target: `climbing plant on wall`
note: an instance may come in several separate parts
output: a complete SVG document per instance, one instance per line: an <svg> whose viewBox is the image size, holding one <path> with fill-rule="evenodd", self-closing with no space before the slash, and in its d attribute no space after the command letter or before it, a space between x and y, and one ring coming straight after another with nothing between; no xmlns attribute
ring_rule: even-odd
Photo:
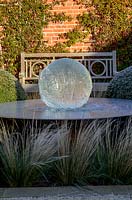
<svg viewBox="0 0 132 200"><path fill-rule="evenodd" d="M40 46L39 41L40 43L40 38L42 38L42 26L44 26L44 14L47 8L43 5L41 0L36 1L34 0L22 0L20 1L10 1L10 3L5 3L3 7L2 14L3 20L2 24L3 30L2 51L2 54L4 62L8 68L8 70L12 71L13 73L17 72L19 63L18 60L19 60L20 52L26 50L30 49L31 51L32 52Z"/></svg>
<svg viewBox="0 0 132 200"><path fill-rule="evenodd" d="M2 57L3 65L8 68L9 72L10 71L17 76L18 73L20 68L20 54L22 51L31 52L36 52L41 50L39 49L45 49L45 44L43 40L43 29L49 22L50 21L55 21L60 20L62 21L67 19L64 14L65 13L59 14L59 17L56 15L51 14L50 10L51 10L53 6L60 3L62 1L56 1L58 0L53 1L53 3L48 4L46 0L45 1L41 0L9 0L11 1L6 1L2 3L0 7L1 11L0 18L1 24L3 28L2 34L2 39L1 43L2 47Z"/></svg>
<svg viewBox="0 0 132 200"><path fill-rule="evenodd" d="M90 1L86 0L77 0L78 3L83 3L88 9L89 7L88 12L83 13L82 15L78 15L78 20L80 25L86 30L92 34L93 38L96 42L94 46L93 45L93 50L101 51L102 50L106 51L107 50L111 50L116 49L120 68L121 69L128 66L132 64L132 1L130 0L120 1L122 0L94 0Z"/></svg>
<svg viewBox="0 0 132 200"><path fill-rule="evenodd" d="M5 66L7 66L8 70L15 74L19 73L20 61L20 51L33 52L41 51L54 52L60 52L65 51L66 47L70 47L78 42L83 41L90 33L93 39L97 42L93 44L93 45L91 50L102 51L117 50L118 64L121 69L130 65L132 65L132 0L123 0L125 1L117 0L73 0L78 4L82 4L88 9L84 13L77 16L78 24L74 29L60 36L66 38L66 41L62 43L56 43L56 45L52 47L47 47L43 39L43 28L51 21L55 22L60 21L70 20L70 18L63 13L57 15L50 12L53 9L54 5L62 3L67 0L55 0L48 5L47 0L12 0L3 2L4 6L0 6L0 22L3 28L1 39L2 47L2 61Z"/></svg>
<svg viewBox="0 0 132 200"><path fill-rule="evenodd" d="M119 70L120 70L131 65L132 65L132 0L126 0L124 1L118 0L74 0L77 4L84 5L87 10L83 14L79 14L77 17L78 23L77 27L62 35L61 36L67 40L63 44L63 46L67 47L68 46L69 47L77 43L75 42L83 41L89 34L92 35L92 40L96 41L92 46L91 50L98 51L106 51L117 50L117 54Z"/></svg>

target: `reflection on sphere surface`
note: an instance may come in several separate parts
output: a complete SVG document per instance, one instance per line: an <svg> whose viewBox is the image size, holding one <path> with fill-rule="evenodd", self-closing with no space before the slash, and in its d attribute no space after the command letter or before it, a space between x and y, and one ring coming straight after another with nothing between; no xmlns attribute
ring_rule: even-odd
<svg viewBox="0 0 132 200"><path fill-rule="evenodd" d="M91 77L86 67L79 62L75 60L67 58L63 58L54 61L50 64L44 69L42 71L40 75L39 82L39 90L41 98L45 103L47 105L50 107L58 109L74 109L83 106L88 101L92 88L92 82Z"/></svg>

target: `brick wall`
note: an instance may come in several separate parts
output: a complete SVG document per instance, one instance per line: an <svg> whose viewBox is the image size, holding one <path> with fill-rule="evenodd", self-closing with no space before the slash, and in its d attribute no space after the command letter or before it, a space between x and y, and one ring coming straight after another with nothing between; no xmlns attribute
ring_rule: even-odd
<svg viewBox="0 0 132 200"><path fill-rule="evenodd" d="M68 21L57 23L59 22L55 23L50 22L48 26L49 27L44 28L43 32L44 40L45 41L48 43L46 44L52 46L59 42L63 43L65 40L60 37L60 34L63 34L73 29L77 26L78 26L78 23L76 18L78 14L80 14L87 10L83 5L79 5L73 0L67 0L67 1L63 3L65 4L55 5L53 10L51 12L55 13L59 14L57 13L65 12L65 14L72 17L72 20L68 22ZM84 52L88 51L91 47L92 41L91 43L91 38L90 34L88 38L87 38L82 42L77 43L69 48L66 48L72 52L78 52L82 51ZM54 0L48 0L48 3L50 3Z"/></svg>
<svg viewBox="0 0 132 200"><path fill-rule="evenodd" d="M43 31L43 35L44 41L46 41L48 46L52 46L59 42L63 43L63 42L67 41L59 36L61 35L59 34L63 34L73 29L78 26L78 23L76 18L78 14L80 14L86 11L87 13L87 10L85 6L80 4L78 5L75 0L66 0L64 3L64 4L55 5L53 10L50 12L54 13L54 12L58 14L64 12L66 15L71 16L72 20L58 23L59 22L55 23L50 22L48 26L49 27L44 28ZM91 36L89 35L90 36L83 41L84 42L79 42L72 46L68 48L67 49L71 52L86 52L90 50L92 46ZM50 3L55 0L47 0L47 1L50 5ZM2 28L3 27L0 27L0 32ZM1 2L5 0L0 0ZM81 29L80 31L82 31Z"/></svg>

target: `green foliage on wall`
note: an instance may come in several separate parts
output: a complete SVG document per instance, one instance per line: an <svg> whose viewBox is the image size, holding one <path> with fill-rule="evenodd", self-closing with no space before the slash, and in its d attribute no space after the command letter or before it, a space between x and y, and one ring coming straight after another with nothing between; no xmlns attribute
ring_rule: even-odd
<svg viewBox="0 0 132 200"><path fill-rule="evenodd" d="M5 6L0 6L2 10L0 17L0 22L3 27L2 46L3 53L2 58L2 62L7 66L9 70L15 74L19 73L20 63L20 52L24 51L29 52L65 52L67 48L77 43L83 41L90 34L92 35L92 39L96 41L96 42L92 44L91 50L100 51L106 51L117 50L117 54L118 62L119 69L122 69L131 65L132 65L132 0L127 0L123 1L119 0L74 0L75 3L82 5L82 4L86 7L87 11L77 16L78 24L74 29L60 36L66 39L66 41L62 43L58 43L52 47L51 46L47 47L43 39L42 29L51 21L55 23L59 21L60 23L64 21L71 21L71 16L66 16L64 12L58 14L50 12L56 4L60 4L61 3L65 5L65 0L55 0L50 4L47 3L47 0L43 1L44 0L10 0L10 3L5 2Z"/></svg>
<svg viewBox="0 0 132 200"><path fill-rule="evenodd" d="M12 1L9 3L5 4L2 11L3 23L2 21L4 39L2 41L3 58L9 70L13 72L18 69L19 66L17 66L19 62L17 62L21 59L19 58L21 50L22 51L28 51L29 48L31 52L32 52L39 48L40 44L40 38L42 38L42 25L43 27L45 23L44 20L44 14L46 10L47 10L45 6L43 5L41 0L35 1L37 0L23 0L16 2L17 1Z"/></svg>
<svg viewBox="0 0 132 200"><path fill-rule="evenodd" d="M132 10L132 1L130 0L123 1L117 0L100 0L86 1L80 0L79 3L82 2L86 7L90 8L89 12L81 14L83 15L78 15L78 20L81 26L86 30L92 34L93 38L96 42L94 46L94 50L99 51L117 50L118 61L118 65L119 65L121 69L128 66L132 64Z"/></svg>
<svg viewBox="0 0 132 200"><path fill-rule="evenodd" d="M64 34L63 34L62 38L63 36L66 40L65 44L67 48L68 47L69 47L77 43L78 42L83 42L83 41L86 37L88 35L86 31L86 33L81 31L80 30L77 26L76 28L75 28L72 30Z"/></svg>
<svg viewBox="0 0 132 200"><path fill-rule="evenodd" d="M117 70L120 70L131 65L132 65L132 1L130 0L123 1L119 0L74 0L74 2L80 5L84 5L87 10L87 11L82 14L79 14L77 17L78 23L77 27L62 35L60 36L66 39L67 41L63 43L63 46L68 47L72 46L72 45L82 41L90 34L92 35L92 39L97 42L92 44L92 46L91 50L94 51L109 51L116 50L117 52L117 62L119 69Z"/></svg>
<svg viewBox="0 0 132 200"><path fill-rule="evenodd" d="M20 54L22 51L29 52L38 52L42 50L47 49L43 40L43 28L48 25L50 21L56 22L57 21L61 21L70 20L70 18L64 15L66 14L60 12L59 17L56 13L52 14L50 11L52 10L53 6L60 3L61 1L54 0L53 3L49 4L45 1L41 0L23 0L15 1L17 0L13 0L9 2L11 3L4 2L6 3L1 4L0 8L2 8L1 11L0 18L1 24L3 28L2 35L3 33L2 40L2 59L3 63L0 65L4 64L8 69L11 72L17 76L19 72L20 66Z"/></svg>

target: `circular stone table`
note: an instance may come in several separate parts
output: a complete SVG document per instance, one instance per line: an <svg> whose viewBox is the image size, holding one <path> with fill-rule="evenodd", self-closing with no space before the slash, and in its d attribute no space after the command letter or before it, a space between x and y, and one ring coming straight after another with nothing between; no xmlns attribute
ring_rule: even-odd
<svg viewBox="0 0 132 200"><path fill-rule="evenodd" d="M47 107L42 101L38 99L34 100L17 101L15 102L1 103L0 106L0 118L21 119L25 119L46 120L74 120L99 119L103 119L119 117L132 116L132 100L121 99L103 98L90 98L87 104L80 108L73 110L57 110Z"/></svg>

